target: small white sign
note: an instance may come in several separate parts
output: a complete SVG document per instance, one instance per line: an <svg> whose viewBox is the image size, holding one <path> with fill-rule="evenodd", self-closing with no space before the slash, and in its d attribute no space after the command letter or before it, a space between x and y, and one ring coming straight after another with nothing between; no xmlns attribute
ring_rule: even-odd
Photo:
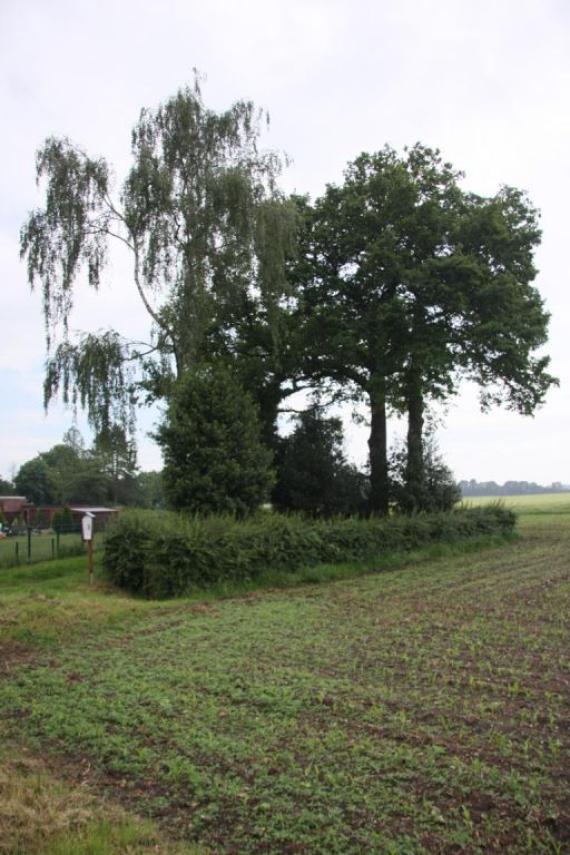
<svg viewBox="0 0 570 855"><path fill-rule="evenodd" d="M82 528L82 537L84 541L88 541L92 540L93 534L93 515L84 515L81 520Z"/></svg>

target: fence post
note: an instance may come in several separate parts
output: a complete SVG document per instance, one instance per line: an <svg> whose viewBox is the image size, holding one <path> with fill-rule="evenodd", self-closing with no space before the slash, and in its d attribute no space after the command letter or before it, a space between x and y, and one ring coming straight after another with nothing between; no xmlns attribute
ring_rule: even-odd
<svg viewBox="0 0 570 855"><path fill-rule="evenodd" d="M30 525L28 525L27 532L27 563L30 564L32 555L32 529Z"/></svg>
<svg viewBox="0 0 570 855"><path fill-rule="evenodd" d="M59 559L60 547L60 532L59 527L56 531L56 555Z"/></svg>
<svg viewBox="0 0 570 855"><path fill-rule="evenodd" d="M55 540L53 537L51 540L51 553L52 561L55 557Z"/></svg>
<svg viewBox="0 0 570 855"><path fill-rule="evenodd" d="M15 543L15 555L16 565L19 566L20 562L20 557L19 552L20 552L19 548L20 544L18 540Z"/></svg>

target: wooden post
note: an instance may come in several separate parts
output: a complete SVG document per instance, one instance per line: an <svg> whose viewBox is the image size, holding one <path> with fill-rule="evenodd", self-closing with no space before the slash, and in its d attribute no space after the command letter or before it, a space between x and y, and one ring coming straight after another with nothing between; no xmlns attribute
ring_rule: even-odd
<svg viewBox="0 0 570 855"><path fill-rule="evenodd" d="M93 581L93 539L87 540L88 548L88 564L89 584L92 585Z"/></svg>
<svg viewBox="0 0 570 855"><path fill-rule="evenodd" d="M93 540L94 518L92 514L87 512L81 521L82 531L82 539L87 542L88 560L88 574L89 584L91 585L93 581Z"/></svg>

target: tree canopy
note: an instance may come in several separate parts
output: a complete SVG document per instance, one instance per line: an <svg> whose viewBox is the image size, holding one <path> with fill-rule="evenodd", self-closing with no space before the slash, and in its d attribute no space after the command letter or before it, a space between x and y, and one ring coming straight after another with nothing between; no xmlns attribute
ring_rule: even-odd
<svg viewBox="0 0 570 855"><path fill-rule="evenodd" d="M137 482L137 464L132 445L118 427L111 438L97 438L92 449L86 449L78 431L73 428L64 435L63 442L27 461L21 466L14 480L16 490L37 505L65 505L71 502L105 504L131 504L136 502L140 491Z"/></svg>
<svg viewBox="0 0 570 855"><path fill-rule="evenodd" d="M14 486L12 482L7 480L0 477L0 495L5 496L14 495L15 491Z"/></svg>
<svg viewBox="0 0 570 855"><path fill-rule="evenodd" d="M314 205L304 196L284 197L277 185L283 159L259 146L265 114L248 101L239 101L222 113L205 107L197 77L193 88L183 89L156 109L143 109L132 134L132 167L117 188L107 161L93 158L67 139L47 139L37 157L37 179L45 183L45 206L31 213L21 231L21 254L27 261L29 283L42 289L48 352L44 391L46 407L55 395L85 408L97 438L96 450L107 474L121 472L133 451L129 441L136 405L162 399L168 404L168 420L182 429L181 392L219 366L256 406L264 447L278 452L277 419L283 400L300 389L328 390L339 399L367 403L370 423L370 511L387 514L390 497L387 420L391 412L407 416L408 426L404 481L409 510L426 508L431 463L424 444L426 414L431 404L455 394L462 378L479 384L482 408L501 404L531 415L556 381L548 372L549 359L539 352L547 337L548 315L535 285L534 252L541 238L538 213L522 190L505 186L489 198L464 190L462 174L442 158L438 150L418 144L400 154L388 146L373 154L363 153L347 166L342 185L329 185ZM83 272L94 290L99 287L112 242L123 247L132 260L132 287L150 319L146 342L130 341L117 329L70 334L76 282ZM49 488L43 459L32 464L43 496ZM167 420L158 434L166 451L169 447ZM176 491L171 478L170 501Z"/></svg>
<svg viewBox="0 0 570 855"><path fill-rule="evenodd" d="M303 263L305 311L309 321L310 358L314 375L335 381L354 399L368 400L370 416L371 509L386 513L389 499L386 417L390 410L409 415L407 476L409 492L421 495L424 478L422 435L426 403L455 393L460 377L469 376L481 385L483 406L502 402L524 413L532 412L555 380L547 371L548 358L534 355L537 348L545 342L548 318L537 290L531 284L536 273L532 253L540 238L536 211L521 191L506 187L489 199L465 192L460 185L461 174L442 161L439 152L417 144L402 156L388 147L373 155L363 154L347 167L343 186L331 185L317 202L304 236Z"/></svg>
<svg viewBox="0 0 570 855"><path fill-rule="evenodd" d="M108 431L114 424L127 425L136 401L165 397L173 381L198 364L214 347L231 346L245 301L253 302L273 322L286 287L284 260L292 245L297 210L276 189L281 160L276 153L258 148L264 114L248 101L240 101L220 114L205 107L197 76L194 87L182 90L156 109L143 109L131 136L133 164L118 193L107 161L92 158L68 139L47 139L37 156L37 178L46 182L45 207L31 213L21 232L21 254L27 261L29 283L41 285L47 334L48 358L44 391L46 406L56 394L85 407L96 433ZM132 285L148 314L150 330L147 343L129 341L117 330L87 332L73 340L68 332L77 276L86 271L90 287L99 288L111 241L126 247L132 259Z"/></svg>

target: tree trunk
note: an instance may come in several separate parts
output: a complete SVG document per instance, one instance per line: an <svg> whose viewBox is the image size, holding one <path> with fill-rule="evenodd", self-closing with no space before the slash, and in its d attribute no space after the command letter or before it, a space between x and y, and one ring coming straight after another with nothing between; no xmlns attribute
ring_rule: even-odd
<svg viewBox="0 0 570 855"><path fill-rule="evenodd" d="M387 449L387 430L385 377L378 375L371 378L369 391L371 414L371 429L369 439L371 489L369 507L371 512L380 515L387 515L389 508L389 487Z"/></svg>
<svg viewBox="0 0 570 855"><path fill-rule="evenodd" d="M278 441L277 422L279 410L279 406L283 398L280 378L272 378L265 385L261 386L256 390L250 390L259 407L259 413L261 424L261 433L263 443L275 454L277 450Z"/></svg>
<svg viewBox="0 0 570 855"><path fill-rule="evenodd" d="M418 369L413 359L409 371L406 391L408 416L406 482L407 492L409 496L409 510L420 510L423 505L423 497L425 476L424 465L423 433L424 419L424 404L421 373Z"/></svg>

